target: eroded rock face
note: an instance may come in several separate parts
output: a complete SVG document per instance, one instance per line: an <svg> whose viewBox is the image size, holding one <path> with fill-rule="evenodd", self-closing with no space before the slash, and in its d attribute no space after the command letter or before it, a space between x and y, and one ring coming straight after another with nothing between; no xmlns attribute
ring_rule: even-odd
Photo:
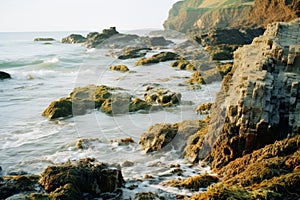
<svg viewBox="0 0 300 200"><path fill-rule="evenodd" d="M299 84L300 76L300 21L299 19L289 23L274 23L269 25L263 36L254 39L251 45L247 45L239 49L235 52L234 69L223 81L223 86L217 97L216 101L211 112L211 123L208 135L207 143L212 146L212 164L214 168L220 168L236 158L251 152L275 141L286 137L291 134L299 134L300 130L300 88Z"/></svg>
<svg viewBox="0 0 300 200"><path fill-rule="evenodd" d="M121 170L119 165L115 165L103 163L99 163L93 159L86 158L74 163L66 163L61 165L55 166L48 166L45 170L41 175L39 182L50 195L50 197L54 197L57 199L83 199L84 193L87 193L93 197L100 197L106 193L117 193L117 190L122 187L124 181L122 175Z"/></svg>
<svg viewBox="0 0 300 200"><path fill-rule="evenodd" d="M61 42L64 43L68 43L73 44L78 43L82 43L86 42L87 39L81 35L79 34L72 34L67 37L62 39Z"/></svg>

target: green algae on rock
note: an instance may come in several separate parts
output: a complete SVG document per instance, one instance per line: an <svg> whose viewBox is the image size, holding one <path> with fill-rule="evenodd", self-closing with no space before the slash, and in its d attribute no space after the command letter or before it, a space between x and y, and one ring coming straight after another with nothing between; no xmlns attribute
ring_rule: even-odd
<svg viewBox="0 0 300 200"><path fill-rule="evenodd" d="M142 58L138 60L135 64L137 66L139 66L149 64L153 64L161 62L169 61L174 60L178 60L182 58L178 54L171 52L161 52L157 54L156 54L151 57L147 58Z"/></svg>
<svg viewBox="0 0 300 200"><path fill-rule="evenodd" d="M86 42L87 39L81 35L79 34L72 34L66 37L61 40L62 43L70 43L68 44L82 43Z"/></svg>
<svg viewBox="0 0 300 200"><path fill-rule="evenodd" d="M123 72L128 72L129 70L129 68L125 65L113 65L115 66L110 66L109 69L112 70Z"/></svg>
<svg viewBox="0 0 300 200"><path fill-rule="evenodd" d="M178 60L170 64L171 66L172 67L177 68L181 70L186 70L195 71L196 69L193 64L191 64L188 60L182 59L183 60Z"/></svg>

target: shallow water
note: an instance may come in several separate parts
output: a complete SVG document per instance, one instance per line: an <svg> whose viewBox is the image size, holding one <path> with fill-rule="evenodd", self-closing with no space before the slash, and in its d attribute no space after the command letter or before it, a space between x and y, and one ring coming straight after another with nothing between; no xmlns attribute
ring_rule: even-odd
<svg viewBox="0 0 300 200"><path fill-rule="evenodd" d="M124 195L128 197L137 191L155 191L163 189L173 193L187 194L191 191L180 191L173 188L163 188L158 182L171 176L169 165L178 163L184 171L183 176L187 176L209 170L198 166L191 167L176 151L160 152L152 154L146 154L141 151L137 143L141 134L154 124L164 122L172 123L192 119L200 119L204 117L197 115L192 111L198 104L213 101L220 86L219 82L204 86L200 89L192 90L184 86L180 86L192 72L176 70L169 66L170 62L138 67L134 66L135 59L122 61L106 56L108 50L87 49L80 45L61 44L59 40L46 45L42 42L33 42L34 37L53 37L58 40L66 36L70 33L0 33L0 70L12 74L12 79L0 81L0 119L1 123L0 132L1 143L0 148L0 164L5 174L23 171L30 174L40 174L47 165L88 157L94 157L100 161L121 164L126 160L134 162L134 166L121 168L124 178L128 181L136 179L143 179L144 174L151 174L155 179L151 181L145 179L135 191L124 190ZM83 86L89 84L106 85L123 88L126 92L142 98L147 84L158 83L163 87L182 94L183 103L179 106L149 113L132 113L125 115L109 116L96 110L91 110L88 114L67 119L50 121L40 115L52 101L68 95L74 87ZM108 70L108 65L125 64L135 73L122 73ZM111 143L110 140L132 137L136 143L125 146L120 146L116 143ZM97 138L90 142L87 148L83 150L76 148L76 142L82 138ZM154 51L148 54L158 53Z"/></svg>

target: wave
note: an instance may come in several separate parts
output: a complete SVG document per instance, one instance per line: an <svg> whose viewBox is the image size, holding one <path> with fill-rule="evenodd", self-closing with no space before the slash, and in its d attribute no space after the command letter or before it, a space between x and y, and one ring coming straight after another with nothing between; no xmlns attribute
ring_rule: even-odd
<svg viewBox="0 0 300 200"><path fill-rule="evenodd" d="M23 60L7 61L0 61L0 68L9 68L20 67L24 66L33 65L42 64L44 61L40 59L38 60Z"/></svg>
<svg viewBox="0 0 300 200"><path fill-rule="evenodd" d="M43 61L43 63L48 64L54 64L59 62L59 58L53 57L55 58L53 58Z"/></svg>

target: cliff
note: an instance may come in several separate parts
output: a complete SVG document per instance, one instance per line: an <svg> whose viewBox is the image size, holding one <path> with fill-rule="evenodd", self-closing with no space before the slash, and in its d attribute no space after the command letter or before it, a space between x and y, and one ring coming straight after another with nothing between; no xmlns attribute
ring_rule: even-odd
<svg viewBox="0 0 300 200"><path fill-rule="evenodd" d="M211 122L206 141L206 148L212 147L211 156L212 166L215 168L220 168L237 158L256 150L283 138L300 133L300 86L299 82L300 78L300 18L289 23L273 23L269 25L263 36L255 38L251 44L238 49L234 55L234 61L233 72L224 78L221 90L218 94L214 105L211 112ZM200 154L205 153L205 146L203 149Z"/></svg>
<svg viewBox="0 0 300 200"><path fill-rule="evenodd" d="M187 32L194 29L199 29L203 32L213 29L235 28L248 27L266 27L268 23L280 21L287 22L300 16L300 4L299 0L240 0L236 1L228 0L216 0L212 1L206 0L186 0L175 3L169 13L168 19L165 21L164 25L165 29L176 30L182 32Z"/></svg>
<svg viewBox="0 0 300 200"><path fill-rule="evenodd" d="M182 32L186 32L194 28L199 28L204 31L213 28L218 28L235 27L239 25L244 24L248 16L250 11L253 7L253 0L240 0L236 1L228 0L217 0L213 1L207 0L187 0L183 1L180 1L174 4L171 10L170 10L168 19L164 22L164 28L167 29L176 30Z"/></svg>

